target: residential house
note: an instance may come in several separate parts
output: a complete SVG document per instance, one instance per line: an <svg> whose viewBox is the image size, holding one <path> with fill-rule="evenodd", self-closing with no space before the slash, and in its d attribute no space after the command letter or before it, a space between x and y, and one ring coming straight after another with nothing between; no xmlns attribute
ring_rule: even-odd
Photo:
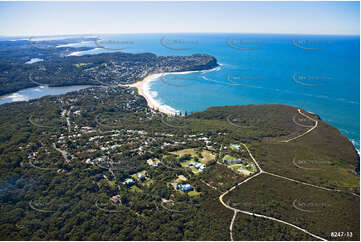
<svg viewBox="0 0 361 242"><path fill-rule="evenodd" d="M133 179L129 178L130 179L127 179L124 183L127 185L134 185L135 183Z"/></svg>

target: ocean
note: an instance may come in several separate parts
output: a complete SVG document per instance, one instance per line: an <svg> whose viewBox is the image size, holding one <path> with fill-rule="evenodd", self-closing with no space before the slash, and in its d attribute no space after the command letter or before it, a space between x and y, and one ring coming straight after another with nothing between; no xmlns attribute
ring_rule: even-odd
<svg viewBox="0 0 361 242"><path fill-rule="evenodd" d="M283 104L296 106L317 114L326 122L338 128L342 134L349 138L356 148L360 150L360 36L293 35L275 34L118 34L99 36L100 40L94 42L83 42L72 46L92 46L96 48L90 51L74 53L76 55L93 54L118 51L133 53L150 52L159 55L188 55L198 53L213 55L221 66L210 71L203 71L180 75L167 75L157 79L149 84L153 98L159 102L183 113L201 111L213 106L259 104Z"/></svg>

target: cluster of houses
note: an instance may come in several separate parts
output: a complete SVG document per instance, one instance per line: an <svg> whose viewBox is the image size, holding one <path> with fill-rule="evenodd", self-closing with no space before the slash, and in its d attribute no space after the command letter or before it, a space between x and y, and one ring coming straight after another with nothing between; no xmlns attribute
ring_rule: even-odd
<svg viewBox="0 0 361 242"><path fill-rule="evenodd" d="M159 160L155 160L153 161L152 159L148 159L147 161L148 165L155 167L157 167L161 162Z"/></svg>
<svg viewBox="0 0 361 242"><path fill-rule="evenodd" d="M140 181L145 181L146 179L145 175L141 173L139 173L138 172L137 177Z"/></svg>
<svg viewBox="0 0 361 242"><path fill-rule="evenodd" d="M227 156L227 155L225 156L224 156L222 160L223 160L224 163L235 164L241 164L245 165L244 168L239 168L238 171L242 171L245 167L248 170L252 169L251 168L250 164L244 160L242 162L242 159L238 158L233 158Z"/></svg>
<svg viewBox="0 0 361 242"><path fill-rule="evenodd" d="M190 167L192 166L198 170L203 171L206 167L206 165L201 163L195 162L189 162L188 165Z"/></svg>
<svg viewBox="0 0 361 242"><path fill-rule="evenodd" d="M153 153L160 148L161 149L167 149L167 147L174 147L186 145L189 141L193 142L202 141L207 145L210 143L215 144L211 137L207 137L203 133L179 136L173 134L160 132L152 133L152 135L143 130L123 129L115 129L106 132L98 133L96 128L88 126L78 126L76 123L72 125L74 133L67 136L62 134L62 136L58 138L57 142L62 150L66 150L70 148L66 145L68 139L79 146L82 144L77 151L72 151L87 164L95 165L97 163L110 160L113 153L119 153L123 145L129 145L132 147L126 152L141 155L147 153ZM90 153L94 153L99 150L102 151L101 161L96 155L91 155L86 158L84 156L85 152ZM151 166L158 166L161 162L158 160L148 161L146 162ZM194 167L199 170L203 170L205 167L204 165L195 163ZM72 106L77 113L80 114L77 105ZM89 149L81 149L86 146ZM135 98L130 100L133 101L137 99ZM171 141L167 138L172 137ZM88 92L93 92L92 90L88 90ZM75 100L66 100L70 102ZM63 116L66 113L64 109ZM96 93L96 96L101 94Z"/></svg>
<svg viewBox="0 0 361 242"><path fill-rule="evenodd" d="M175 136L173 134L161 133L157 133L151 136L144 130L140 130L114 129L116 130L108 131L109 135L92 135L81 137L87 140L86 147L91 147L93 152L99 149L107 154L107 156L111 156L111 154L118 151L122 146L126 144L131 146L132 148L127 151L130 153L135 153L141 155L147 152L154 153L154 147L162 149L169 147L175 147L188 144L185 140L193 142L201 140L208 144L210 141L208 137L201 137L199 138L194 135L186 135L183 137L175 137L174 140L170 141L166 138ZM81 127L82 131L86 131L86 133L90 133L96 130L92 128L85 126L86 127ZM161 163L158 161L153 162L147 161L150 166L157 166ZM70 140L75 143L79 143L79 141L75 139ZM62 141L58 142L64 143L66 137L60 137L65 139ZM85 162L87 163L91 163L92 159ZM72 138L78 138L76 136ZM66 150L66 147L62 148Z"/></svg>
<svg viewBox="0 0 361 242"><path fill-rule="evenodd" d="M239 158L234 158L228 159L227 156L224 156L223 159L222 159L224 163L228 163L241 164L242 162L243 161Z"/></svg>
<svg viewBox="0 0 361 242"><path fill-rule="evenodd" d="M135 184L135 181L131 178L127 179L126 179L124 183L126 185L130 186Z"/></svg>
<svg viewBox="0 0 361 242"><path fill-rule="evenodd" d="M128 186L131 186L135 184L135 182L133 178L129 178L127 179L122 183ZM145 175L141 173L137 173L136 176L137 179L142 182L145 181L146 181L146 177Z"/></svg>
<svg viewBox="0 0 361 242"><path fill-rule="evenodd" d="M61 134L57 141L59 147L64 150L68 149L69 152L74 152L84 163L92 165L101 165L105 167L113 162L112 155L120 153L119 150L124 145L128 145L132 148L127 152L136 152L140 154L147 152L153 153L161 148L165 148L168 146L181 146L185 145L189 142L203 143L200 146L212 144L218 144L212 138L202 133L198 134L184 135L181 136L167 133L155 133L149 134L143 130L121 129L116 128L110 131L100 131L94 127L79 125L71 118L72 132L67 135ZM134 185L139 181L152 180L146 174L138 173L127 179L122 183L130 187ZM188 163L188 167L193 167L199 171L203 171L207 165L193 161ZM176 189L185 192L194 190L193 186L189 184L177 184ZM162 163L157 159L150 159L146 161L150 166L157 167ZM137 109L132 105L138 99L134 98L127 102L127 110L133 111ZM101 173L94 174L94 180L98 181L103 178L109 181L107 177ZM120 197L121 196L117 195L110 198L113 203L119 203ZM37 151L29 154L29 159L36 159L38 155ZM101 100L101 96L97 93L94 93L94 98ZM69 140L75 144L74 146L66 147ZM81 115L80 110L74 112L74 115ZM218 135L226 135L226 133L218 133ZM65 118L65 109L62 114ZM76 111L78 107L74 106ZM92 90L87 91L92 93ZM75 101L69 99L69 101ZM101 152L96 152L100 150ZM90 153L95 153L94 155Z"/></svg>
<svg viewBox="0 0 361 242"><path fill-rule="evenodd" d="M176 187L176 189L183 191L192 191L194 189L192 185L188 184L177 184Z"/></svg>

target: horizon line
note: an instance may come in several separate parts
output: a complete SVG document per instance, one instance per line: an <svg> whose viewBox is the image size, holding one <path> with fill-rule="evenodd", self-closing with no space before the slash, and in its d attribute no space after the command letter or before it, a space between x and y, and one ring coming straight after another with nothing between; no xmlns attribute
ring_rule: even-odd
<svg viewBox="0 0 361 242"><path fill-rule="evenodd" d="M0 37L17 37L15 38L26 37L30 38L33 37L41 37L72 36L93 35L106 35L125 34L123 35L130 34L128 35L135 34L265 34L286 35L307 35L328 36L356 36L360 37L360 33L356 34L348 34L326 33L317 34L313 33L276 33L272 32L268 33L264 32L120 32L116 33L81 33L77 34L73 33L58 34L42 35L0 35Z"/></svg>

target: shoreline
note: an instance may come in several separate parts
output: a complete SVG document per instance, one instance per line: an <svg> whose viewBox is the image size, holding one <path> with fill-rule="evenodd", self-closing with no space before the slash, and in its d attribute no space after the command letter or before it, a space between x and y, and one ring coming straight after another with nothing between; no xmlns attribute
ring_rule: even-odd
<svg viewBox="0 0 361 242"><path fill-rule="evenodd" d="M125 86L134 87L137 89L139 95L143 96L146 99L148 107L149 107L154 110L157 110L167 115L174 116L179 113L179 111L167 105L161 103L152 96L149 84L153 81L162 76L163 75L168 74L170 73L159 73L155 74L151 74L146 76L143 80L135 82L135 83L127 85Z"/></svg>
<svg viewBox="0 0 361 242"><path fill-rule="evenodd" d="M125 85L121 85L124 86L134 87L138 90L138 94L142 96L146 99L147 103L147 104L151 109L156 110L163 113L167 115L174 116L180 113L180 111L173 108L172 107L162 103L154 98L151 93L150 87L149 85L150 83L163 75L174 74L187 74L197 72L207 71L212 71L216 70L217 67L207 70L192 71L178 72L168 72L152 74L146 76L143 80L135 82L136 83Z"/></svg>
<svg viewBox="0 0 361 242"><path fill-rule="evenodd" d="M157 110L168 115L170 115L174 116L176 113L174 109L172 110L163 105L158 101L153 98L150 92L150 89L149 84L156 79L162 76L165 73L158 73L156 74L151 74L146 76L143 80L139 81L136 82L132 84L126 85L124 86L135 87L137 90L139 95L143 96L146 100L148 107L149 107L154 110Z"/></svg>
<svg viewBox="0 0 361 242"><path fill-rule="evenodd" d="M27 101L43 98L41 97L49 95L53 96L62 95L67 93L69 92L65 90L67 89L75 89L70 92L75 91L76 91L87 88L92 87L92 85L82 85L60 86L48 86L48 84L43 84L45 85L40 85L38 86L21 89L15 92L9 93L2 95L0 95L0 105L2 105L8 103ZM34 97L33 95L29 96L29 93L23 93L30 91L30 92L37 91L35 92L40 94L43 92L36 90L38 89L42 89L44 88L48 88L51 92L52 90L56 91L57 89L65 91L64 93L54 94L49 94L48 91L43 95L36 96ZM12 101L3 101L8 99Z"/></svg>

